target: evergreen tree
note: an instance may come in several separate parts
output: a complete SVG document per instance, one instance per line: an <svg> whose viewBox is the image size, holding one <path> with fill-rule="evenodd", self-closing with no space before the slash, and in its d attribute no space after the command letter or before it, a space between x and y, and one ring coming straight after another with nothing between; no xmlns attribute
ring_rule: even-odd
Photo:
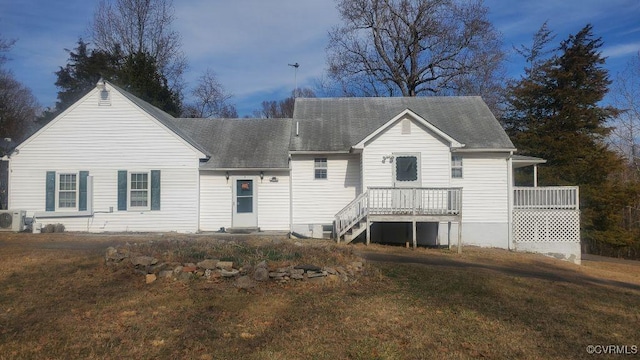
<svg viewBox="0 0 640 360"><path fill-rule="evenodd" d="M606 123L618 114L618 110L610 106L602 106L600 103L608 91L610 83L607 70L603 68L605 61L599 49L603 46L602 39L594 37L591 25L587 25L576 34L563 41L550 58L537 64L526 72L527 76L509 87L509 96L503 122L505 127L521 154L541 157L547 159L547 164L539 171L540 183L544 185L580 185L583 237L586 241L602 241L612 243L629 243L633 238L621 231L619 214L630 189L621 186L610 175L619 169L622 163L618 155L607 147L605 140L610 131Z"/></svg>
<svg viewBox="0 0 640 360"><path fill-rule="evenodd" d="M154 58L147 54L142 52L127 56L121 68L119 69L115 83L121 86L133 94L174 116L179 116L181 111L179 95L170 90L168 84L167 79L160 73Z"/></svg>
<svg viewBox="0 0 640 360"><path fill-rule="evenodd" d="M39 120L40 124L45 124L78 100L94 87L100 78L110 81L148 102L175 116L180 115L180 102L178 94L169 89L166 78L159 71L154 58L145 53L138 53L126 56L117 50L108 52L103 50L90 49L88 43L79 38L76 48L72 51L68 50L69 54L68 63L56 72L57 79L55 84L59 89L55 109L45 111Z"/></svg>

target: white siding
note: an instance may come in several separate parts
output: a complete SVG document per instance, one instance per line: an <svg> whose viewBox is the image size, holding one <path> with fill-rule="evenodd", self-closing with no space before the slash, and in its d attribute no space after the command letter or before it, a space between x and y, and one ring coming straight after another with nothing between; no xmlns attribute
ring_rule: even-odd
<svg viewBox="0 0 640 360"><path fill-rule="evenodd" d="M185 142L116 92L111 90L111 106L98 106L99 93L95 90L21 146L18 153L11 157L11 189L10 200L12 208L25 209L31 214L45 210L46 171L88 171L93 178L93 210L97 212L93 218L52 218L37 220L43 223L62 223L71 231L174 231L190 232L197 231L198 209L198 167L200 154ZM161 211L117 211L117 170L140 171L161 170ZM106 213L113 207L113 213Z"/></svg>
<svg viewBox="0 0 640 360"><path fill-rule="evenodd" d="M393 186L393 167L395 163L387 160L383 163L383 157L397 153L420 153L421 167L421 187L442 187L449 186L450 172L450 147L434 133L415 121L411 120L410 125L410 134L402 134L402 123L404 119L399 119L398 121L365 144L363 152L363 182L364 188L382 186L388 187Z"/></svg>
<svg viewBox="0 0 640 360"><path fill-rule="evenodd" d="M264 171L264 179L260 181L259 172L229 171L231 177L240 175L251 176L257 178L257 196L258 226L262 230L289 230L289 178L288 171ZM223 227L228 228L232 227L233 196L232 179L226 180L225 171L201 171L200 178L200 231L216 231ZM277 182L270 182L272 177L276 177Z"/></svg>
<svg viewBox="0 0 640 360"><path fill-rule="evenodd" d="M508 165L505 154L463 154L463 179L452 179L451 186L463 186L463 222L499 222L506 223L508 219Z"/></svg>
<svg viewBox="0 0 640 360"><path fill-rule="evenodd" d="M360 179L360 167L359 154L342 154L340 155L293 155L291 160L293 201L293 224L332 224L335 214L355 198L361 190ZM327 157L327 179L315 179L314 160L318 157Z"/></svg>
<svg viewBox="0 0 640 360"><path fill-rule="evenodd" d="M216 231L223 227L228 228L232 226L232 193L231 180L227 180L224 172L214 171L201 171L200 176L200 219L199 230L204 231Z"/></svg>
<svg viewBox="0 0 640 360"><path fill-rule="evenodd" d="M463 179L452 179L451 185L455 187L463 187L463 204L462 208L463 220L463 243L472 245L508 248L508 200L508 169L507 154L461 154L463 161Z"/></svg>

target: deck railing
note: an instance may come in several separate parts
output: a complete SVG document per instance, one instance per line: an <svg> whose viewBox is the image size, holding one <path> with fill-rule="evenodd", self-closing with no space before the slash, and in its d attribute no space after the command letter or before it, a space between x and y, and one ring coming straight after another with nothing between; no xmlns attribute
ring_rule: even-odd
<svg viewBox="0 0 640 360"><path fill-rule="evenodd" d="M553 187L515 187L513 201L514 209L523 210L527 209L538 210L551 210L556 209L579 210L579 188L576 186L555 186Z"/></svg>
<svg viewBox="0 0 640 360"><path fill-rule="evenodd" d="M396 214L401 215L454 215L459 214L461 209L462 188L391 188L375 187L369 189L369 214L392 215Z"/></svg>
<svg viewBox="0 0 640 360"><path fill-rule="evenodd" d="M339 238L343 235L352 227L368 215L459 215L462 207L462 188L405 188L373 187L360 195L335 215L336 236Z"/></svg>

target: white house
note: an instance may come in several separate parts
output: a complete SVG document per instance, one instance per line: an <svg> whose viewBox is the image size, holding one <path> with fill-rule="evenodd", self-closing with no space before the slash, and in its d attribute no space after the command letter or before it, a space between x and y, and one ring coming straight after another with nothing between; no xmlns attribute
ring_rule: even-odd
<svg viewBox="0 0 640 360"><path fill-rule="evenodd" d="M547 252L544 243L563 243L560 253L579 254L579 229L568 234L553 229L558 211L572 211L571 219L578 217L576 188L537 188L521 189L513 187L513 168L541 163L541 159L520 157L503 129L480 97L358 98L296 99L293 119L176 119L114 85L101 81L93 90L20 145L9 155L9 209L22 209L39 224L63 223L69 231L176 231L183 232L216 231L222 228L258 228L262 230L283 230L312 237L334 236L347 242L357 237L376 242L410 241L427 245L447 245L460 239L465 244Z"/></svg>

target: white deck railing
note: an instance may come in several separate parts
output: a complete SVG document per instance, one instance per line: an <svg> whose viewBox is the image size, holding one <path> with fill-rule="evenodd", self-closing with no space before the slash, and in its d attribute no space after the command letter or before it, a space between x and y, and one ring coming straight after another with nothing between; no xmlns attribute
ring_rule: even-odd
<svg viewBox="0 0 640 360"><path fill-rule="evenodd" d="M536 209L551 210L556 209L579 210L579 188L576 186L556 186L552 187L514 187L513 208L517 210Z"/></svg>
<svg viewBox="0 0 640 360"><path fill-rule="evenodd" d="M339 238L343 235L352 227L368 215L460 215L462 205L462 188L401 188L373 187L360 195L335 215L336 236Z"/></svg>

